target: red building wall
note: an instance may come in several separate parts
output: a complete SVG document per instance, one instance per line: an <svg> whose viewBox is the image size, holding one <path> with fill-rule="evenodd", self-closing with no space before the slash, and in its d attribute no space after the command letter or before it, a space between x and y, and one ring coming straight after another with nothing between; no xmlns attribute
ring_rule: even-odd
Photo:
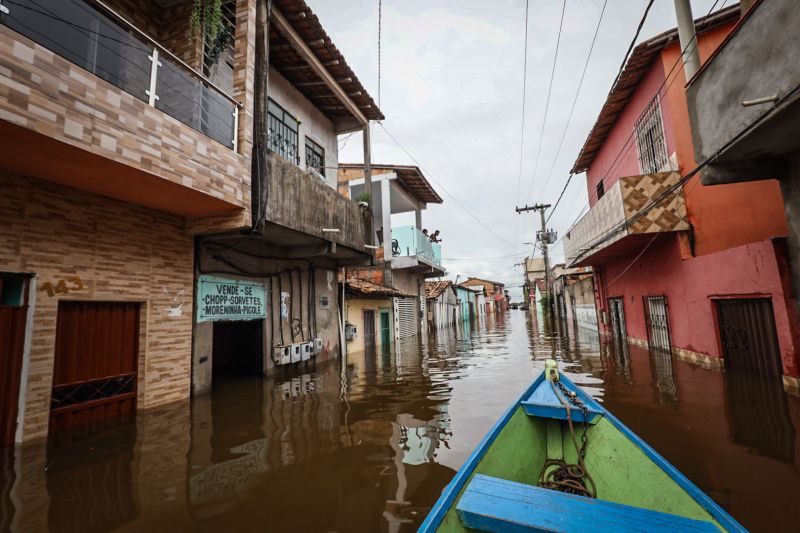
<svg viewBox="0 0 800 533"><path fill-rule="evenodd" d="M628 337L647 340L642 297L649 295L667 296L672 346L715 357L722 356L717 330L714 299L725 297L767 297L772 299L784 370L787 375L798 376L800 371L794 352L799 343L798 322L787 279L782 278L780 264L786 260L781 241L771 240L786 236L787 225L777 180L705 187L697 176L683 187L691 233L661 233L643 252L641 247L594 266L598 270L596 295L598 309L607 309L607 297L624 297ZM596 202L596 185L603 178L606 191L621 177L640 174L637 148L633 134L635 122L660 88L660 103L668 155L676 155L680 171L683 175L695 167L682 64L672 69L681 50L676 43L663 50L653 63L618 119L587 172L587 185L591 206ZM733 24L700 35L700 59L708 58L731 29ZM601 331L608 327L601 323Z"/></svg>

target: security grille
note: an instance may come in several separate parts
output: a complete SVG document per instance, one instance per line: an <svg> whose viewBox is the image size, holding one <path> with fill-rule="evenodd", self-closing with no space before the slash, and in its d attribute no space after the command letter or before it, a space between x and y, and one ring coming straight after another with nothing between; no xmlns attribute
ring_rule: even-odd
<svg viewBox="0 0 800 533"><path fill-rule="evenodd" d="M325 168L325 152L323 147L308 137L307 135L305 138L305 157L307 170L316 172L317 173L324 177Z"/></svg>
<svg viewBox="0 0 800 533"><path fill-rule="evenodd" d="M411 337L417 335L417 325L418 306L415 298L411 297L395 298L396 306L396 317L398 328L398 338Z"/></svg>
<svg viewBox="0 0 800 533"><path fill-rule="evenodd" d="M283 108L274 101L270 99L269 103L268 120L268 138L267 142L269 150L298 165L300 161L299 157L298 136L299 122Z"/></svg>
<svg viewBox="0 0 800 533"><path fill-rule="evenodd" d="M669 165L658 94L647 106L635 124L635 129L639 158L640 171L644 174L658 172L668 169Z"/></svg>
<svg viewBox="0 0 800 533"><path fill-rule="evenodd" d="M645 315L649 338L649 342L651 349L660 349L669 352L671 348L667 310L666 297L662 296L649 296L644 298Z"/></svg>

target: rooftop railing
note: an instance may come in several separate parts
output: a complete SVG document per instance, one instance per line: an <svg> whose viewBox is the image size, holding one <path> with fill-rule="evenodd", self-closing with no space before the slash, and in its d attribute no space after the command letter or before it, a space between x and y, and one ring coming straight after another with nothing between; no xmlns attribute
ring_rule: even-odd
<svg viewBox="0 0 800 533"><path fill-rule="evenodd" d="M222 144L235 150L237 145L238 111L240 106L235 99L100 0L1 0L0 23L41 45L67 60Z"/></svg>

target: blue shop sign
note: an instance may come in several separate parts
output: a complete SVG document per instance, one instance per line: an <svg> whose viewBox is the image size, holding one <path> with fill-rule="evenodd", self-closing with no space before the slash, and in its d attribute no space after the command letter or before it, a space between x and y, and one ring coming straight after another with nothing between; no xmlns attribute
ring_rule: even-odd
<svg viewBox="0 0 800 533"><path fill-rule="evenodd" d="M265 319L267 302L264 285L258 282L237 280L208 276L200 276L198 283L197 322L212 321L239 321Z"/></svg>

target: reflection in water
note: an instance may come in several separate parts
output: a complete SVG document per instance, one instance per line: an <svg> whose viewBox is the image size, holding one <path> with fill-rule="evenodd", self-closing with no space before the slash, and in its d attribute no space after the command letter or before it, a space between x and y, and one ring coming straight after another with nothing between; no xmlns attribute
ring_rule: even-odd
<svg viewBox="0 0 800 533"><path fill-rule="evenodd" d="M780 383L704 370L642 348L616 343L599 345L596 332L553 321L541 313L514 311L462 323L426 338L350 356L344 366L337 361L284 372L269 378L232 378L216 381L212 393L179 405L139 414L137 421L48 451L42 442L21 447L0 457L0 525L3 530L103 531L113 529L125 531L413 531L484 434L542 368L545 358L558 357L564 370L743 523L753 530L780 530L800 520L796 423L800 414L800 401L783 393Z"/></svg>

